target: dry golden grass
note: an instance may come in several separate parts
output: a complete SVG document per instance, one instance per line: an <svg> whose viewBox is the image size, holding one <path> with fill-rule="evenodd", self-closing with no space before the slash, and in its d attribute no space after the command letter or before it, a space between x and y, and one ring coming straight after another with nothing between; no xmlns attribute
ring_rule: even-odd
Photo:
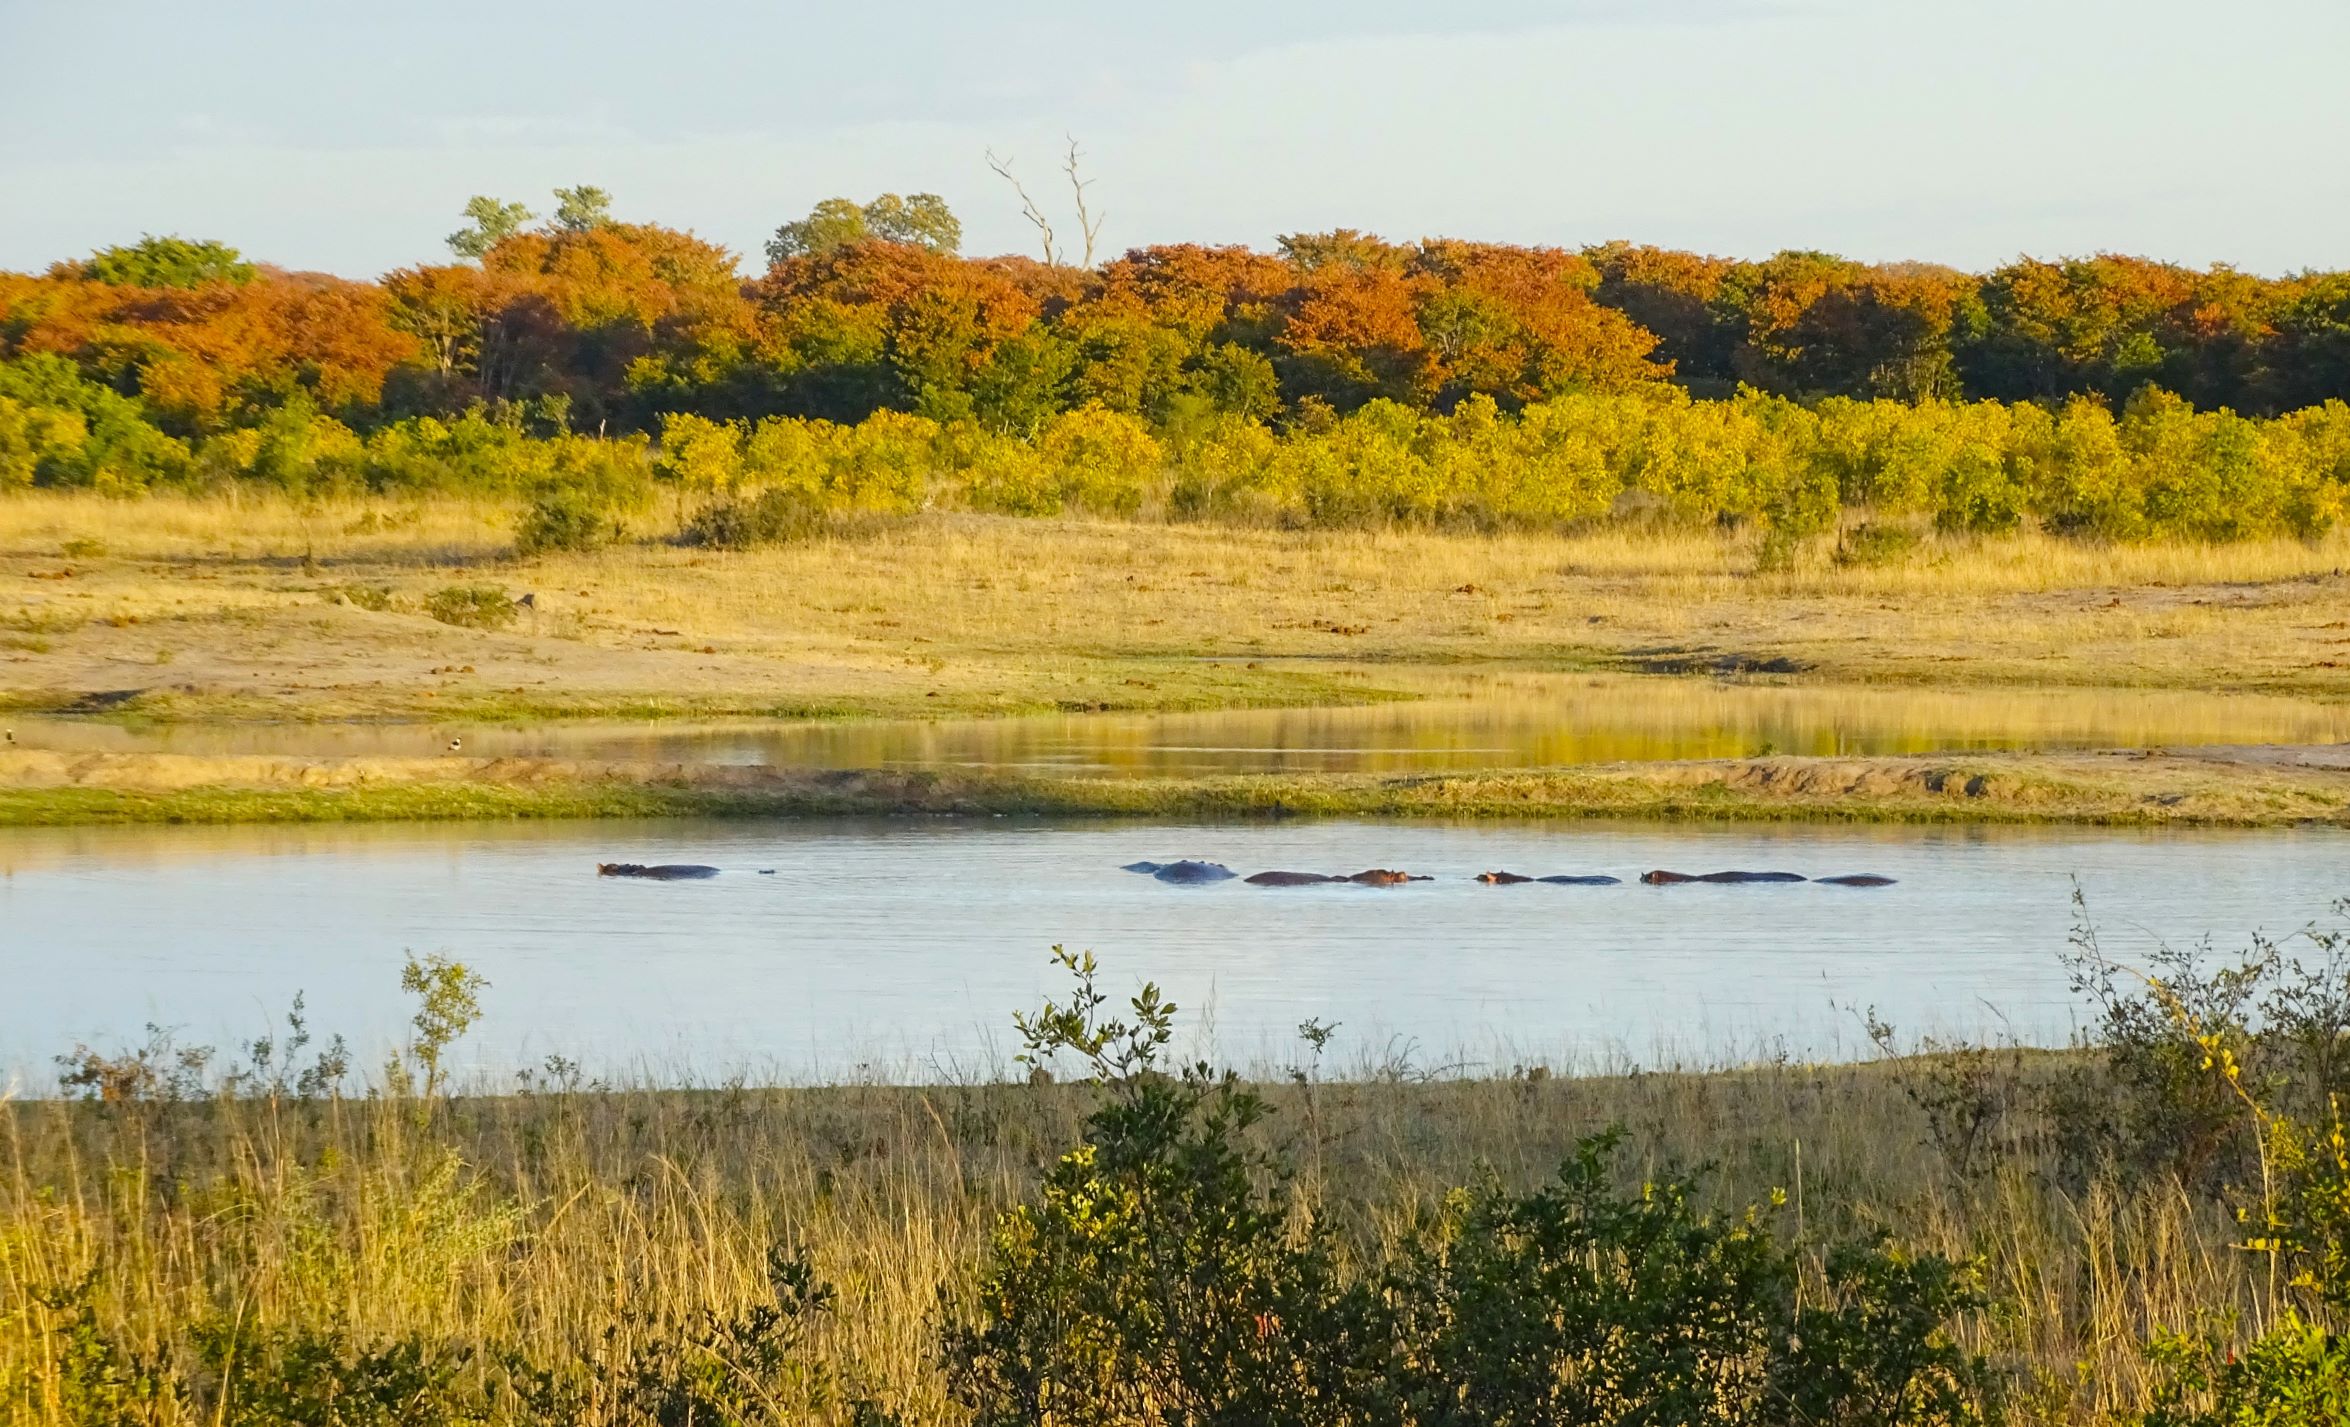
<svg viewBox="0 0 2350 1427"><path fill-rule="evenodd" d="M931 515L863 537L744 553L703 552L654 541L524 563L506 559L512 511L483 503L358 500L315 506L250 495L125 500L34 493L0 502L0 698L33 706L143 690L138 707L159 716L430 717L612 712L957 714L1068 708L1182 708L1339 702L1351 692L1275 659L1348 660L1396 669L1457 663L1673 671L1795 666L1836 681L2259 690L2338 699L2350 694L2350 535L2313 544L2099 547L2038 537L1927 545L1893 568L1839 569L1823 546L1788 572L1757 576L1745 537L1618 530L1567 536L1272 530ZM503 634L457 629L409 613L436 587L482 582L536 595L536 612ZM352 585L390 591L393 613L331 602ZM646 517L650 533L672 527L675 510Z"/></svg>
<svg viewBox="0 0 2350 1427"><path fill-rule="evenodd" d="M49 1103L0 1106L0 1301L24 1305L95 1270L101 1321L116 1336L150 1350L197 1321L237 1321L249 1335L276 1325L346 1323L364 1342L405 1334L552 1359L624 1349L650 1317L675 1323L756 1300L769 1244L803 1245L840 1292L840 1310L814 1345L819 1358L921 1424L953 1421L933 1352L940 1297L971 1282L996 1216L1031 1192L1042 1169L1077 1137L1082 1090L988 1084L969 1087L587 1092L456 1099L420 1134L405 1103L88 1108ZM1899 1081L1909 1070L1776 1064L1735 1072L1276 1086L1270 1136L1294 1150L1309 1195L1365 1252L1486 1168L1521 1187L1550 1175L1580 1135L1621 1124L1636 1147L1628 1173L1710 1162L1709 1203L1729 1208L1786 1188L1815 1233L1892 1231L1912 1247L1981 1259L2006 1308L1967 1321L1965 1340L2043 1382L2040 1421L2086 1424L2146 1398L2145 1335L2232 1306L2257 1322L2257 1275L2218 1207L2171 1184L2092 1180L2069 1191L2046 1124L2001 1121L1984 1163L1962 1174L1943 1157ZM0 1398L27 1427L67 1427L53 1405L61 1341L39 1312L0 1313ZM2019 1055L2001 1061L2016 1084L2050 1072L2051 1061Z"/></svg>

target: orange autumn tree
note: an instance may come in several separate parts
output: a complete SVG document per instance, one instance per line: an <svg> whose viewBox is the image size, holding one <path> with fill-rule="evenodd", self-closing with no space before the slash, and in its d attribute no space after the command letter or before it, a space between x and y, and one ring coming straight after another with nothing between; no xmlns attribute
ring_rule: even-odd
<svg viewBox="0 0 2350 1427"><path fill-rule="evenodd" d="M773 362L789 382L784 396L801 413L851 421L884 407L913 409L941 420L971 415L971 390L1002 345L1027 331L1039 314L1035 300L1000 270L912 245L868 240L777 262L753 288Z"/></svg>
<svg viewBox="0 0 2350 1427"><path fill-rule="evenodd" d="M1803 396L1841 394L1918 401L1958 395L1957 351L1983 329L1982 306L1976 280L1955 270L1920 264L1865 266L1816 254L1785 254L1751 270L1741 374L1767 389Z"/></svg>
<svg viewBox="0 0 2350 1427"><path fill-rule="evenodd" d="M1440 379L1435 355L1428 348L1418 319L1421 303L1441 288L1429 275L1407 273L1405 251L1343 230L1338 234L1285 238L1282 247L1305 270L1278 304L1279 321L1271 340L1284 393L1294 402L1313 402L1345 412L1380 398L1420 406L1435 395Z"/></svg>
<svg viewBox="0 0 2350 1427"><path fill-rule="evenodd" d="M1566 250L1432 240L1422 243L1408 270L1439 285L1420 301L1419 324L1433 360L1440 403L1449 406L1466 396L1482 393L1509 407L1578 391L1617 391L1670 376L1670 365L1653 359L1658 339L1621 313L1602 307L1590 297L1600 278L1589 259Z"/></svg>
<svg viewBox="0 0 2350 1427"><path fill-rule="evenodd" d="M1280 400L1270 363L1255 351L1275 322L1275 306L1294 280L1294 271L1278 259L1242 248L1171 245L1132 250L1103 268L1091 295L1059 316L1054 329L1070 345L1069 399L1168 422L1183 412L1225 411L1252 416L1269 415Z"/></svg>
<svg viewBox="0 0 2350 1427"><path fill-rule="evenodd" d="M600 420L611 414L641 417L631 406L630 394L717 380L750 358L762 330L731 251L687 233L654 225L604 221L591 226L515 234L496 243L482 257L482 272L494 285L499 340L524 354L518 389L570 398L577 420Z"/></svg>
<svg viewBox="0 0 2350 1427"><path fill-rule="evenodd" d="M1657 337L1656 358L1670 363L1677 378L1693 389L1712 395L1726 394L1737 378L1736 357L1740 334L1725 317L1722 301L1726 281L1740 265L1730 260L1688 252L1616 242L1584 250L1600 277L1593 298Z"/></svg>
<svg viewBox="0 0 2350 1427"><path fill-rule="evenodd" d="M91 279L64 264L39 280L16 280L1 294L0 331L6 331L8 355L52 353L71 358L89 374L124 392L144 397L153 416L185 432L216 430L297 397L339 413L373 406L382 396L386 375L418 353L416 339L392 326L385 289L329 276L261 268L248 281L216 280L189 287L141 287Z"/></svg>

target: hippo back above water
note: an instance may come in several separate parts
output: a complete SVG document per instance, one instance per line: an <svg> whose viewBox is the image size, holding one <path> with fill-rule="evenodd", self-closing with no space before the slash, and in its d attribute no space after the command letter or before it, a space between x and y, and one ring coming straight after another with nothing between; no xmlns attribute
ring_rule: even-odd
<svg viewBox="0 0 2350 1427"><path fill-rule="evenodd" d="M1233 879L1238 875L1222 864L1195 860L1181 860L1170 863L1140 862L1125 865L1122 870L1152 876L1162 882L1180 885L1204 885Z"/></svg>
<svg viewBox="0 0 2350 1427"><path fill-rule="evenodd" d="M717 867L691 864L648 865L631 863L598 863L597 868L598 876L662 880L688 880L715 877L721 871Z"/></svg>
<svg viewBox="0 0 2350 1427"><path fill-rule="evenodd" d="M1648 885L1668 885L1690 883L1729 884L1778 883L1803 882L1809 880L1798 874L1783 872L1728 871L1703 874L1687 874L1659 869L1644 874L1640 880Z"/></svg>

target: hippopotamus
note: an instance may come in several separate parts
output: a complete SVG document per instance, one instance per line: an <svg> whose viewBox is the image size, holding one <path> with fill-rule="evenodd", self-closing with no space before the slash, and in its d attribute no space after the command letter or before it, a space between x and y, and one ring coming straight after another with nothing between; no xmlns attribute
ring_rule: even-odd
<svg viewBox="0 0 2350 1427"><path fill-rule="evenodd" d="M1734 884L1803 882L1809 880L1798 874L1779 872L1730 871L1696 875L1660 870L1653 870L1642 875L1641 882L1651 885L1664 885L1688 883Z"/></svg>
<svg viewBox="0 0 2350 1427"><path fill-rule="evenodd" d="M1345 880L1331 875L1315 873L1276 870L1261 872L1250 876L1245 879L1248 884L1260 886L1280 887L1325 884Z"/></svg>
<svg viewBox="0 0 2350 1427"><path fill-rule="evenodd" d="M1558 875L1535 878L1503 871L1482 873L1474 880L1491 885L1507 885L1532 882L1559 885L1619 885L1620 879L1606 875Z"/></svg>
<svg viewBox="0 0 2350 1427"><path fill-rule="evenodd" d="M1221 864L1192 860L1181 860L1170 863L1139 862L1126 865L1122 870L1153 876L1159 881L1181 885L1201 885L1232 879L1237 875Z"/></svg>
<svg viewBox="0 0 2350 1427"><path fill-rule="evenodd" d="M721 869L712 866L688 864L647 865L631 863L598 863L597 868L598 876L635 878L658 880L684 880L716 877Z"/></svg>
<svg viewBox="0 0 2350 1427"><path fill-rule="evenodd" d="M1856 887L1879 887L1893 885L1897 879L1876 874L1849 874L1815 879L1819 884Z"/></svg>
<svg viewBox="0 0 2350 1427"><path fill-rule="evenodd" d="M1338 880L1364 885L1379 886L1392 886L1414 881L1434 880L1429 876L1409 874L1403 871L1388 869L1369 869Z"/></svg>

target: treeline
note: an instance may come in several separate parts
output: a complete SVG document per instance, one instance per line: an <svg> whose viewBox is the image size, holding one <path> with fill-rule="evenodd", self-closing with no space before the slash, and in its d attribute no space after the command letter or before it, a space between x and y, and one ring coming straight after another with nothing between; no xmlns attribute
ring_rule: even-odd
<svg viewBox="0 0 2350 1427"><path fill-rule="evenodd" d="M1206 409L1282 421L1326 405L1343 414L1377 398L1442 412L1477 394L1508 408L1574 393L1674 382L1698 396L1730 396L1739 384L1791 398L2122 402L2151 384L2205 407L2263 416L2350 397L2350 271L2271 278L2115 256L2012 263L1981 276L1926 264L1871 265L1807 251L1742 262L1620 243L1574 251L1435 239L1403 245L1347 230L1284 237L1275 253L1184 244L1136 249L1099 267L956 255L961 225L934 195L828 202L777 231L765 273L744 278L736 255L686 232L612 219L606 193L559 189L554 216L539 226L522 206L477 197L448 243L463 261L401 269L372 284L258 267L221 245L155 237L34 275L0 274L0 357L58 353L117 390L146 398L159 422L181 436L241 423L298 392L350 424L461 411L470 402L562 400L576 425L652 431L664 412L855 421L884 408L1026 433L1052 412L1093 404L1165 424Z"/></svg>
<svg viewBox="0 0 2350 1427"><path fill-rule="evenodd" d="M1435 240L1405 246L1346 231L1285 237L1277 253L1183 245L1138 249L1099 267L956 255L960 226L932 195L830 202L778 231L765 274L745 280L733 254L684 232L612 220L606 194L566 189L545 225L518 205L477 198L449 245L467 260L398 270L371 284L259 267L219 244L155 237L36 275L0 274L0 483L133 489L219 480L529 490L589 465L608 483L641 469L707 488L796 485L836 503L1257 516L1298 521L1417 520L1547 524L1655 508L1688 519L1761 519L1796 535L1823 527L1841 505L1927 514L1951 529L1995 530L2026 522L2115 538L2312 533L2340 514L2350 391L2350 272L2276 280L2113 257L2013 264L1986 275L1794 253L1743 263L1618 244L1579 252Z"/></svg>

